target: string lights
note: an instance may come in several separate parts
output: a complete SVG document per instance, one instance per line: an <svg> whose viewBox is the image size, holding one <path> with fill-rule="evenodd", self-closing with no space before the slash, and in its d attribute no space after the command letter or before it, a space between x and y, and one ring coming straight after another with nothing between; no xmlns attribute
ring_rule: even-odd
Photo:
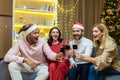
<svg viewBox="0 0 120 80"><path fill-rule="evenodd" d="M72 1L66 0L67 1L63 0L60 0L58 6L58 23L59 27L63 27L61 29L63 30L61 30L63 34L63 37L69 40L73 39L72 38L72 31L71 26L72 28L72 24L74 21L78 21L78 12L77 14L78 10L77 12L78 8L79 0L70 0Z"/></svg>
<svg viewBox="0 0 120 80"><path fill-rule="evenodd" d="M63 6L62 8L62 5L58 4L58 9L65 13L68 13L73 12L76 7L77 7L79 0L77 0L75 4L74 5L73 4L71 8L67 9L66 10ZM76 0L72 0L74 1ZM70 3L69 5L71 5Z"/></svg>

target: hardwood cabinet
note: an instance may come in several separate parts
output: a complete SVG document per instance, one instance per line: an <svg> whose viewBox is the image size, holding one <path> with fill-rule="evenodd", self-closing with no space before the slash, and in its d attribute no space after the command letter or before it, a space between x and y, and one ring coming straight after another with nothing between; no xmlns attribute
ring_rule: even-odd
<svg viewBox="0 0 120 80"><path fill-rule="evenodd" d="M12 14L13 10L12 12L13 6L12 7L13 0L0 0L0 59L3 58L4 58L4 56L9 49L12 45Z"/></svg>
<svg viewBox="0 0 120 80"><path fill-rule="evenodd" d="M12 7L13 3L13 0L0 0L0 15L7 15L12 16L12 12L14 11L12 11L13 5Z"/></svg>

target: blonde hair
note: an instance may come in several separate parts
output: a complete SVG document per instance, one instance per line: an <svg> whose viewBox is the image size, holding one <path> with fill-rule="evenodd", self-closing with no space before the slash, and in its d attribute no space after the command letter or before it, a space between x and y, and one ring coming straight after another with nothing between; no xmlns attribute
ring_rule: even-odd
<svg viewBox="0 0 120 80"><path fill-rule="evenodd" d="M97 27L102 33L103 31L103 35L100 43L99 42L94 40L94 47L97 48L104 49L106 43L111 40L115 42L113 38L109 36L108 31L106 25L105 25L101 23L96 23L98 24L93 25L93 27Z"/></svg>

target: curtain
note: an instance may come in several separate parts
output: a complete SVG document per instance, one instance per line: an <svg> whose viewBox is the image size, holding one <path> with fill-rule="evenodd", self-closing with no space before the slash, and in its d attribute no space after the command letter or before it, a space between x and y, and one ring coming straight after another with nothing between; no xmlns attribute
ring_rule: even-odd
<svg viewBox="0 0 120 80"><path fill-rule="evenodd" d="M92 25L96 23L100 22L100 15L102 12L102 11L104 4L105 0L58 0L58 25L61 31L63 39L64 38L70 40L72 39L72 23L76 21L80 22L80 23L84 24L85 28L85 36L90 39L92 39Z"/></svg>

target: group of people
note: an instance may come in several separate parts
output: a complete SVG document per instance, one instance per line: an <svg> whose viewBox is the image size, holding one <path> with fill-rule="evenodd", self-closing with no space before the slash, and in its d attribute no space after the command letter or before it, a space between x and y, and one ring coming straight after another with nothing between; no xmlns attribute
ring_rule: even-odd
<svg viewBox="0 0 120 80"><path fill-rule="evenodd" d="M74 22L72 26L72 28L73 40L69 41L65 39L61 38L61 33L58 27L53 27L49 32L49 37L47 41L44 39L39 37L40 33L40 32L37 25L33 24L26 24L20 29L19 33L24 32L25 36L19 40L9 49L4 58L4 62L9 62L8 69L10 73L12 80L23 80L21 72L35 72L36 76L35 80L65 80L66 76L68 76L68 80L104 80L105 76L105 75L114 74L120 74L120 62L118 59L118 54L117 45L114 40L114 39L109 36L108 33L107 29L105 25L101 23L99 23L93 26L93 42L89 39L85 37L84 38L84 34L85 28L84 30L84 25L78 22ZM91 57L93 50L94 47L96 52L96 57ZM20 52L20 55L17 54Z"/></svg>

